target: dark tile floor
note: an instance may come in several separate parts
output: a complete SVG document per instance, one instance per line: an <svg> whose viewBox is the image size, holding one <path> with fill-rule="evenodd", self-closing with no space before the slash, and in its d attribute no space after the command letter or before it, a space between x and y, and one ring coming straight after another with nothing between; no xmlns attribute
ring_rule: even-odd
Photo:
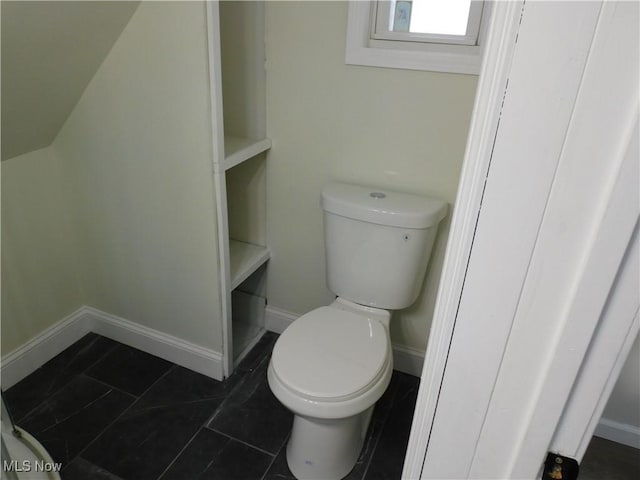
<svg viewBox="0 0 640 480"><path fill-rule="evenodd" d="M580 466L579 476L580 480L634 480L640 478L640 450L629 446L617 443L601 438L593 436Z"/></svg>
<svg viewBox="0 0 640 480"><path fill-rule="evenodd" d="M94 334L89 334L6 392L5 397L16 422L42 442L56 461L63 462L63 480L255 480L290 480L294 478L286 466L285 447L291 428L292 414L279 404L268 388L266 373L270 353L277 336L268 332L228 380L219 382L161 359ZM418 385L417 377L394 372L392 383L376 407L363 450L354 469L348 476L349 480L396 480L400 477Z"/></svg>

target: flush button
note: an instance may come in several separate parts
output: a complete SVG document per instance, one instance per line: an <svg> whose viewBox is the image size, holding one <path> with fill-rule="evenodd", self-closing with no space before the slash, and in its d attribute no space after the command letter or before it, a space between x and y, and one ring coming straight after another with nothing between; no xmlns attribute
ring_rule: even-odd
<svg viewBox="0 0 640 480"><path fill-rule="evenodd" d="M386 194L385 194L381 192L372 192L371 194L370 192L370 197L378 199L382 199L386 197Z"/></svg>

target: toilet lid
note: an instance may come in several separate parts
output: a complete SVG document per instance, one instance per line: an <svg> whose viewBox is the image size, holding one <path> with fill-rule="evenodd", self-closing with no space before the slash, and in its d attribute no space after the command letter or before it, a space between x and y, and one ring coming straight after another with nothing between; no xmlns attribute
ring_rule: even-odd
<svg viewBox="0 0 640 480"><path fill-rule="evenodd" d="M353 395L366 388L380 376L389 354L389 344L386 330L378 320L367 317L365 313L359 314L330 307L321 307L306 314L294 321L284 332L277 341L272 354L272 366L279 379L289 388L307 397L327 399L337 399Z"/></svg>

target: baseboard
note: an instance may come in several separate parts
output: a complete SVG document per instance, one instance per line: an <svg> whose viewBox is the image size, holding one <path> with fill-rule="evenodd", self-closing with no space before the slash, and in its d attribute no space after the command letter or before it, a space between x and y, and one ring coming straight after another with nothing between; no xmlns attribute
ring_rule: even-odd
<svg viewBox="0 0 640 480"><path fill-rule="evenodd" d="M392 344L394 360L394 369L417 377L421 377L424 360L424 352L408 347L395 344Z"/></svg>
<svg viewBox="0 0 640 480"><path fill-rule="evenodd" d="M412 349L407 347L393 344L394 369L398 371L419 377L421 376L424 359L424 352ZM272 306L267 306L265 310L265 328L276 333L281 333L294 321L298 318L298 315L292 313Z"/></svg>
<svg viewBox="0 0 640 480"><path fill-rule="evenodd" d="M290 312L267 305L265 309L265 329L279 334L283 333L285 329L300 316Z"/></svg>
<svg viewBox="0 0 640 480"><path fill-rule="evenodd" d="M602 438L629 446L640 450L640 427L621 423L604 418L601 419L595 431L594 435Z"/></svg>
<svg viewBox="0 0 640 480"><path fill-rule="evenodd" d="M2 388L7 389L25 377L90 332L96 333L159 357L218 380L223 379L222 355L218 352L194 344L170 335L99 310L88 306L84 306L47 329L22 346L3 357L1 361L1 374Z"/></svg>
<svg viewBox="0 0 640 480"><path fill-rule="evenodd" d="M84 307L85 313L91 320L91 331L172 362L184 367L218 380L223 379L222 355L218 352L197 345L179 338L96 309L91 307Z"/></svg>
<svg viewBox="0 0 640 480"><path fill-rule="evenodd" d="M90 332L90 326L84 306L54 324L18 348L3 356L0 361L1 367L0 371L2 388L7 389L42 366L42 365Z"/></svg>

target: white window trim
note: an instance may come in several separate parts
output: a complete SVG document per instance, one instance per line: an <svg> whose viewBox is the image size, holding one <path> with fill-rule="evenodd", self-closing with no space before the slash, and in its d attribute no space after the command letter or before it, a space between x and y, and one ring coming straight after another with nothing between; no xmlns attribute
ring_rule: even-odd
<svg viewBox="0 0 640 480"><path fill-rule="evenodd" d="M416 42L407 42L380 40L371 40L371 23L372 13L375 8L375 1L349 0L345 64L380 67L478 75L480 70L485 32L487 22L481 22L478 46L427 43L423 43L418 47ZM483 11L483 18L489 18L490 2L486 2Z"/></svg>

